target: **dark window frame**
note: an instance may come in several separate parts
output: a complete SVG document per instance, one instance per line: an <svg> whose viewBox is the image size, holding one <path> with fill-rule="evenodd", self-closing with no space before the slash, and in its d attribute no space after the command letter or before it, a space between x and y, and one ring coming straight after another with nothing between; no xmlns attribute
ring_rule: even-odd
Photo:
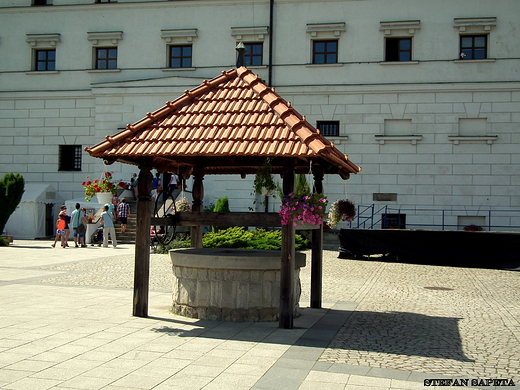
<svg viewBox="0 0 520 390"><path fill-rule="evenodd" d="M340 136L340 121L317 121L317 123L316 128L321 131L320 132L323 136L327 137L328 136Z"/></svg>
<svg viewBox="0 0 520 390"><path fill-rule="evenodd" d="M385 62L405 62L412 61L412 52L413 44L412 37L394 37L390 38L385 38ZM408 47L403 47L402 45L408 42Z"/></svg>
<svg viewBox="0 0 520 390"><path fill-rule="evenodd" d="M193 61L193 45L189 44L185 45L184 43L179 45L175 44L168 47L168 68L191 68ZM180 49L178 56L172 52L176 49ZM187 52L189 48L189 53Z"/></svg>
<svg viewBox="0 0 520 390"><path fill-rule="evenodd" d="M381 224L381 228L384 229L406 229L406 214L387 214L383 213L382 215Z"/></svg>
<svg viewBox="0 0 520 390"><path fill-rule="evenodd" d="M338 54L339 40L312 40L312 64L334 64L338 63ZM336 47L330 47L333 43ZM323 47L320 46L323 45Z"/></svg>
<svg viewBox="0 0 520 390"><path fill-rule="evenodd" d="M56 49L36 49L34 52L34 71L56 71ZM43 58L41 58L40 54L44 54ZM49 59L51 53L54 54Z"/></svg>
<svg viewBox="0 0 520 390"><path fill-rule="evenodd" d="M252 42L248 43L244 43L246 50L244 53L244 63L246 67L253 66L259 66L263 65L263 42ZM257 49L256 51L254 50L259 48L259 54Z"/></svg>
<svg viewBox="0 0 520 390"><path fill-rule="evenodd" d="M33 0L32 2L32 6L45 6L52 5L52 3L48 0Z"/></svg>
<svg viewBox="0 0 520 390"><path fill-rule="evenodd" d="M82 159L82 149L81 145L59 145L59 154L58 171L81 171Z"/></svg>
<svg viewBox="0 0 520 390"><path fill-rule="evenodd" d="M117 46L115 47L95 47L95 70L107 70L118 69L117 65L118 57L118 50ZM115 57L113 52L111 52L115 50Z"/></svg>
<svg viewBox="0 0 520 390"><path fill-rule="evenodd" d="M459 43L460 53L460 58L463 60L473 60L488 59L488 34L476 34L474 35L460 35ZM484 45L476 45L475 41L482 38L484 39ZM483 56L479 56L475 57L475 53L478 51L483 53ZM471 40L471 45L467 46L465 42L469 39Z"/></svg>

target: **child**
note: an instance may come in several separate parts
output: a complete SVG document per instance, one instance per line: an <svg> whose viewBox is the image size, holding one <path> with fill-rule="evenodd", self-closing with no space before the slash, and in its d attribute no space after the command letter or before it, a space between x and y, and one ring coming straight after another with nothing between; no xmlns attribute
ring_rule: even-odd
<svg viewBox="0 0 520 390"><path fill-rule="evenodd" d="M51 245L54 249L56 243L60 238L62 246L64 248L68 247L64 244L66 244L65 240L66 234L65 228L66 226L66 222L65 215L61 214L60 214L57 222L56 225L57 230L56 231L56 235L54 243Z"/></svg>

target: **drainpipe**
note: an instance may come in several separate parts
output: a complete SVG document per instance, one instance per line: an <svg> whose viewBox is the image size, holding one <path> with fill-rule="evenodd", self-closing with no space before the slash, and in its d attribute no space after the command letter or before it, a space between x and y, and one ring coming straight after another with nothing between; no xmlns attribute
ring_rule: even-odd
<svg viewBox="0 0 520 390"><path fill-rule="evenodd" d="M270 0L269 19L269 51L268 58L269 56L268 63L269 61L268 68L268 81L267 86L272 87L273 60L273 34L274 12L274 0ZM269 197L267 196L264 198L265 202L265 211L267 214L269 203Z"/></svg>
<svg viewBox="0 0 520 390"><path fill-rule="evenodd" d="M271 87L272 85L273 61L273 35L274 13L274 0L270 0L269 21L269 51L268 80L268 86Z"/></svg>

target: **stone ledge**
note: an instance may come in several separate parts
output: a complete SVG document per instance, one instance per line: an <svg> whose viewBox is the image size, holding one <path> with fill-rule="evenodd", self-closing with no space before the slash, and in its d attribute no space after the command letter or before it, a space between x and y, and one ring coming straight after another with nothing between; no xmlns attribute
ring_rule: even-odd
<svg viewBox="0 0 520 390"><path fill-rule="evenodd" d="M279 270L281 263L281 255L279 251L236 249L214 248L192 248L188 249L182 248L170 250L170 258L174 266L197 268L226 269L232 269L236 270L240 269L255 270ZM296 252L295 268L306 267L306 257L304 253Z"/></svg>
<svg viewBox="0 0 520 390"><path fill-rule="evenodd" d="M215 307L196 307L174 303L172 307L172 313L191 318L236 322L253 321L276 321L278 318L279 308L250 308L246 309L240 308L235 309Z"/></svg>

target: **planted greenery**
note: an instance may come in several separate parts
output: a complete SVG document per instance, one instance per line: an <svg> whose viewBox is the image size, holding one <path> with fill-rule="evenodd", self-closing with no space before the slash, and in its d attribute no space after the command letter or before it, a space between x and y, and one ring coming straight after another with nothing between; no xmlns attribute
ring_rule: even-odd
<svg viewBox="0 0 520 390"><path fill-rule="evenodd" d="M0 233L3 232L4 228L12 213L13 213L20 202L24 192L25 184L24 178L18 173L15 174L11 173L7 173L0 181Z"/></svg>
<svg viewBox="0 0 520 390"><path fill-rule="evenodd" d="M277 187L273 179L272 172L271 160L268 156L265 161L263 165L258 167L257 170L254 181L253 186L254 191L250 195L261 195L265 198L259 203L265 206L266 204L266 197L272 196ZM256 199L253 202L253 204L257 204Z"/></svg>
<svg viewBox="0 0 520 390"><path fill-rule="evenodd" d="M204 235L202 240L203 248L227 248L248 249L271 250L281 250L282 235L281 230L269 230L259 229L250 231L240 227L231 227L227 229L214 232L209 232ZM159 245L155 253L167 254L170 249L190 248L190 240L175 240L166 246ZM295 238L295 250L305 250L308 246L308 241L302 236L296 233Z"/></svg>
<svg viewBox="0 0 520 390"><path fill-rule="evenodd" d="M204 248L231 248L252 249L275 250L281 250L281 241L282 235L280 230L273 230L267 231L263 229L258 229L249 231L241 227L233 227L217 232L205 233L202 242ZM295 235L295 249L302 250L307 248L308 244L307 240L299 235Z"/></svg>
<svg viewBox="0 0 520 390"><path fill-rule="evenodd" d="M229 201L228 196L224 196L226 197L220 198L218 199L212 211L215 212L229 213L230 212L229 205ZM211 231L215 232L219 230L222 230L217 226L213 226Z"/></svg>

